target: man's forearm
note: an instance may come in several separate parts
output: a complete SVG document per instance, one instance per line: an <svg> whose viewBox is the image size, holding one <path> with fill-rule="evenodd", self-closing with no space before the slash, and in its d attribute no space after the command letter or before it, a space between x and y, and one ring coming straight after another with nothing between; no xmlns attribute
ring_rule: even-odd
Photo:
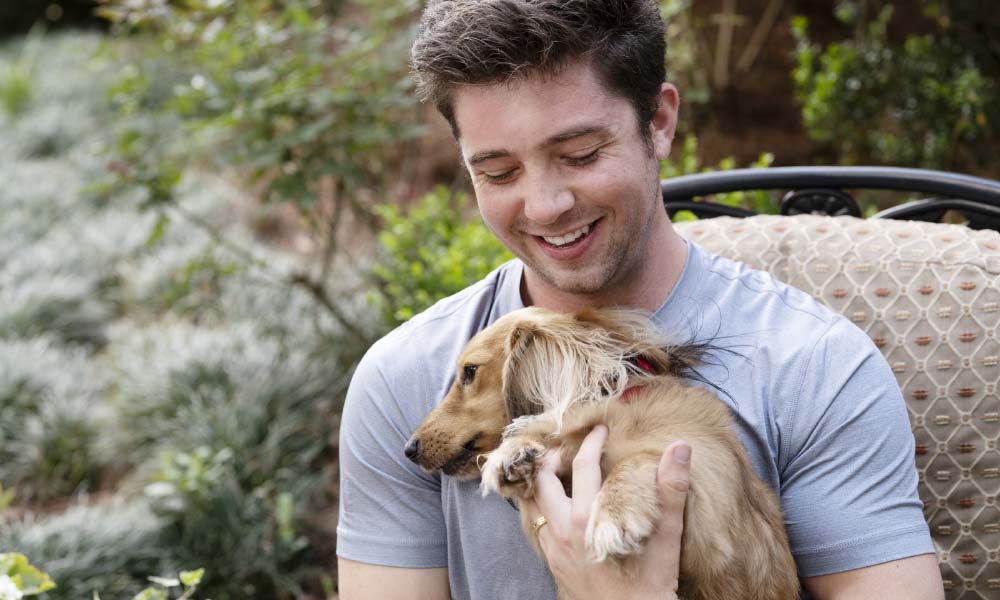
<svg viewBox="0 0 1000 600"><path fill-rule="evenodd" d="M925 554L840 573L803 579L804 586L818 600L867 600L873 598L888 600L944 600L944 593L939 567L935 554Z"/></svg>
<svg viewBox="0 0 1000 600"><path fill-rule="evenodd" d="M359 562L338 558L338 592L341 600L450 600L450 591L447 568L416 569L389 567Z"/></svg>

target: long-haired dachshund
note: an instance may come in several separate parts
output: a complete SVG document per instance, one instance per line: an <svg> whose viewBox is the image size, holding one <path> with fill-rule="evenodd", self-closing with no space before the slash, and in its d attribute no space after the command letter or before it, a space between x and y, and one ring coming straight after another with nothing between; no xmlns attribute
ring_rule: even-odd
<svg viewBox="0 0 1000 600"><path fill-rule="evenodd" d="M799 586L777 498L754 474L745 451L735 434L729 410L710 390L686 384L706 349L695 345L670 345L656 332L649 320L638 312L618 309L585 310L571 315L530 307L505 316L470 340L458 362L456 380L444 400L426 417L405 448L406 455L424 469L466 479L482 475L481 489L519 500L534 495L534 476L546 450L561 447L563 485L570 490L570 464L585 436L598 424L606 424L609 432L601 465L604 480L586 531L586 544L596 561L609 560L628 573L661 516L655 478L662 451L673 441L684 438L693 446L689 492L685 510L678 595L682 598L702 600L796 600ZM531 526L522 510L522 529L539 552Z"/></svg>

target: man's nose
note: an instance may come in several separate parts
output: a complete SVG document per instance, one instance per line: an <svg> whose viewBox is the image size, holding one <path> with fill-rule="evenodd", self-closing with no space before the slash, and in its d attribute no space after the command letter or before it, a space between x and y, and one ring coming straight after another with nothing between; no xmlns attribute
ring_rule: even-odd
<svg viewBox="0 0 1000 600"><path fill-rule="evenodd" d="M558 181L547 178L539 175L526 192L524 203L524 211L525 217L534 223L546 225L556 222L560 216L568 211L574 206L575 200L574 194L569 188Z"/></svg>

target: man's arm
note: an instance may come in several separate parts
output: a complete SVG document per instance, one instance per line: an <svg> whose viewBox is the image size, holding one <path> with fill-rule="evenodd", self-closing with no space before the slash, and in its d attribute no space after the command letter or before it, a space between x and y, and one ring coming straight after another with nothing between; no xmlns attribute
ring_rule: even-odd
<svg viewBox="0 0 1000 600"><path fill-rule="evenodd" d="M359 562L338 558L338 590L341 600L450 600L450 591L448 577L446 568L415 569L388 567Z"/></svg>
<svg viewBox="0 0 1000 600"><path fill-rule="evenodd" d="M944 594L940 571L935 555L931 554L924 554L845 572L803 579L803 586L818 600L866 600L872 598L891 600L944 600Z"/></svg>
<svg viewBox="0 0 1000 600"><path fill-rule="evenodd" d="M416 384L412 375L414 361L397 361L392 379L385 377L381 368L388 363L387 354L410 355L409 348L393 340L388 347L385 339L373 346L359 364L349 387L341 420L339 456L340 464L340 508L337 531L338 577L341 597L347 600L418 598L422 600L447 600L449 596L447 570L447 539L441 503L440 477L422 472L403 455L403 447L418 418L412 405L426 395ZM411 391L410 405L402 404L392 384L399 383Z"/></svg>

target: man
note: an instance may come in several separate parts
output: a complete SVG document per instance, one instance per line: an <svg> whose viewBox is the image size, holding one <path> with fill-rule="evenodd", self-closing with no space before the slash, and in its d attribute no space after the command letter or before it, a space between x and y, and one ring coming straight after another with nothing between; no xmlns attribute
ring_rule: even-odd
<svg viewBox="0 0 1000 600"><path fill-rule="evenodd" d="M585 306L625 305L648 310L663 330L682 339L711 337L734 348L702 372L722 389L756 472L780 494L792 547L806 592L817 598L942 599L940 576L916 491L912 436L897 385L884 360L862 332L803 293L686 242L676 234L662 207L657 162L670 154L679 95L664 79L664 36L657 3L638 0L455 0L430 3L413 50L413 66L422 90L449 121L472 179L483 220L517 258L475 285L435 305L374 345L358 368L344 410L341 438L342 497L338 537L340 592L344 600L400 598L555 598L554 579L575 598L675 598L681 520L690 449L683 441L665 450L657 477L665 512L638 578L624 581L587 560L581 541L591 501L600 485L598 461L606 431L596 427L574 461L574 490L565 496L548 460L539 477L537 502L523 508L547 521L537 532L549 569L532 552L520 533L516 511L499 497L480 498L476 483L423 473L403 457L402 447L421 420L448 391L459 351L473 334L505 313L530 304L565 311Z"/></svg>

